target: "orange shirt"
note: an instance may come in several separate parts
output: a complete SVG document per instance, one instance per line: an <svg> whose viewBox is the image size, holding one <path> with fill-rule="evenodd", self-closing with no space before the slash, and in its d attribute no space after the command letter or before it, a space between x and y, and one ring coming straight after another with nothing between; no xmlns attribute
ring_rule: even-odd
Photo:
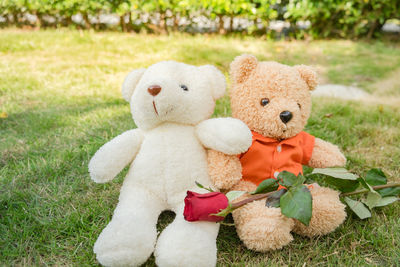
<svg viewBox="0 0 400 267"><path fill-rule="evenodd" d="M255 132L252 132L252 144L246 153L244 153L239 156L242 166L242 179L258 185L264 180L270 178L276 179L279 173L280 172L285 170L297 175L302 172L302 165L306 165L309 161L311 157L315 142L315 137L303 131L291 138L285 139L281 141L263 136Z"/></svg>

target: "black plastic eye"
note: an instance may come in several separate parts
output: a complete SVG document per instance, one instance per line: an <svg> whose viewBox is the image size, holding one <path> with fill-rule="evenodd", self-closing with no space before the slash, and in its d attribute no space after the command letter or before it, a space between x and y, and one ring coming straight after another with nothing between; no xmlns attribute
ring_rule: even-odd
<svg viewBox="0 0 400 267"><path fill-rule="evenodd" d="M301 104L297 103L298 106L301 110L301 107L302 109Z"/></svg>
<svg viewBox="0 0 400 267"><path fill-rule="evenodd" d="M188 91L188 87L185 85L180 85L180 86L184 91Z"/></svg>
<svg viewBox="0 0 400 267"><path fill-rule="evenodd" d="M268 98L264 98L262 99L261 99L260 103L262 106L266 106L270 101Z"/></svg>

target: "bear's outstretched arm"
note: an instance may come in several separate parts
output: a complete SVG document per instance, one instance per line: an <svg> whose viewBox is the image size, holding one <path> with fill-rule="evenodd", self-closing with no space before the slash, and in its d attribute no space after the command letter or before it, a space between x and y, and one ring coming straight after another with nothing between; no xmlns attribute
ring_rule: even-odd
<svg viewBox="0 0 400 267"><path fill-rule="evenodd" d="M246 151L250 146L252 142L252 136L251 132L245 123L237 119L231 118L215 118L206 120L200 123L196 127L196 135L200 141L206 148L216 150L228 155L234 155L242 153Z"/></svg>
<svg viewBox="0 0 400 267"><path fill-rule="evenodd" d="M330 143L322 140L318 138L315 139L315 144L310 161L309 160L308 166L315 168L321 168L334 167L345 166L346 162L346 159L337 146Z"/></svg>
<svg viewBox="0 0 400 267"><path fill-rule="evenodd" d="M131 163L138 152L142 143L144 136L140 129L134 129L129 131L128 131L121 134L102 146L95 154L89 162L89 172L92 179L93 180L98 183L104 183L113 179L127 164Z"/></svg>
<svg viewBox="0 0 400 267"><path fill-rule="evenodd" d="M226 190L231 189L234 185L238 183L242 177L242 168L241 164L237 155L226 155L221 152L213 150L208 150L208 168L210 179L215 187L221 190Z"/></svg>

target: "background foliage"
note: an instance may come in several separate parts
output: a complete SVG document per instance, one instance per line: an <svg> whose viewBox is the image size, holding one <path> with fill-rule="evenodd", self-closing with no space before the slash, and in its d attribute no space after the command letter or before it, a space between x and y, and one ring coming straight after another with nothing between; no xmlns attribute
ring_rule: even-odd
<svg viewBox="0 0 400 267"><path fill-rule="evenodd" d="M167 33L171 31L204 32L217 32L221 34L232 32L238 32L252 34L265 34L279 37L282 33L271 30L270 22L277 19L285 22L285 27L279 30L285 34L297 38L311 37L315 38L338 37L346 38L365 37L369 38L378 36L381 28L388 19L400 19L400 1L396 0L232 0L228 1L220 0L76 0L0 0L0 14L3 18L2 24L22 26L27 25L34 27L53 27L68 26L72 27L102 29L111 28L126 31L144 31L158 33ZM107 14L114 14L120 19L116 25L102 22L100 18ZM308 27L300 26L306 21L310 23ZM80 15L77 19L73 20L73 15Z"/></svg>

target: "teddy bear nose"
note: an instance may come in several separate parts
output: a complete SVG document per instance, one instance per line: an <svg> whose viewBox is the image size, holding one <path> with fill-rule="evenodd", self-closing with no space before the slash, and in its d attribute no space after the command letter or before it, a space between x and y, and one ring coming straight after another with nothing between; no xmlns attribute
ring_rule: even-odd
<svg viewBox="0 0 400 267"><path fill-rule="evenodd" d="M284 111L280 113L280 118L282 122L286 124L287 123L291 120L293 116L291 112L289 111Z"/></svg>
<svg viewBox="0 0 400 267"><path fill-rule="evenodd" d="M153 96L154 96L158 95L162 88L158 85L152 85L148 88L148 92Z"/></svg>

